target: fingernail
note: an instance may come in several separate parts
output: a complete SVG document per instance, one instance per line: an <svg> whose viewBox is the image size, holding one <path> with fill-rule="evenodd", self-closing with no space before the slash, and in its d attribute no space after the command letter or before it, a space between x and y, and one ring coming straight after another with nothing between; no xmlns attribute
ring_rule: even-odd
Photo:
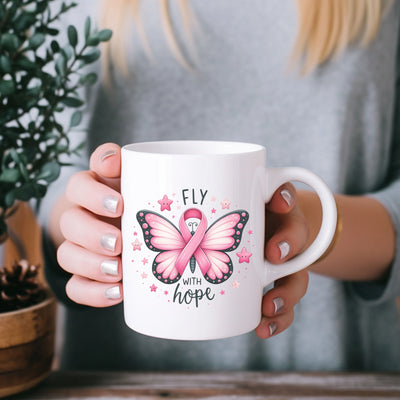
<svg viewBox="0 0 400 400"><path fill-rule="evenodd" d="M274 305L274 313L276 314L283 310L284 306L284 301L281 297L277 297L272 300Z"/></svg>
<svg viewBox="0 0 400 400"><path fill-rule="evenodd" d="M109 211L114 213L116 212L119 200L117 197L111 196L107 196L103 198L103 202L102 203L104 208Z"/></svg>
<svg viewBox="0 0 400 400"><path fill-rule="evenodd" d="M290 192L286 189L282 189L280 193L283 198L289 207L292 203L292 196Z"/></svg>
<svg viewBox="0 0 400 400"><path fill-rule="evenodd" d="M115 249L117 238L117 237L111 234L106 234L102 236L100 240L100 243L103 248L107 250L114 251Z"/></svg>
<svg viewBox="0 0 400 400"><path fill-rule="evenodd" d="M268 326L269 328L270 336L273 336L277 329L277 324L275 322L271 322Z"/></svg>
<svg viewBox="0 0 400 400"><path fill-rule="evenodd" d="M288 242L287 241L283 241L278 243L278 246L280 250L281 255L280 258L281 260L285 258L289 253L290 249L290 246Z"/></svg>
<svg viewBox="0 0 400 400"><path fill-rule="evenodd" d="M111 299L120 299L121 297L120 287L118 286L113 286L115 287L111 287L105 290L104 294L106 298Z"/></svg>
<svg viewBox="0 0 400 400"><path fill-rule="evenodd" d="M101 264L100 268L102 273L109 275L116 276L118 275L118 260L104 260Z"/></svg>
<svg viewBox="0 0 400 400"><path fill-rule="evenodd" d="M115 150L109 150L105 152L104 152L102 156L101 157L101 161L103 161L107 158L111 156L116 154Z"/></svg>

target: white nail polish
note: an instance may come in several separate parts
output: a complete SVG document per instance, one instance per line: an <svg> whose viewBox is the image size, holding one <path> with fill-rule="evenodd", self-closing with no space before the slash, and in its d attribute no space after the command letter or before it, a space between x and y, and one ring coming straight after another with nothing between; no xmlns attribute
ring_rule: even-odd
<svg viewBox="0 0 400 400"><path fill-rule="evenodd" d="M115 251L116 241L117 241L117 237L111 234L106 234L101 237L100 242L101 245L104 249L112 251Z"/></svg>
<svg viewBox="0 0 400 400"><path fill-rule="evenodd" d="M290 192L288 190L284 189L280 192L280 193L283 199L284 199L288 206L291 206L292 202L292 196Z"/></svg>
<svg viewBox="0 0 400 400"><path fill-rule="evenodd" d="M120 287L118 286L113 286L115 287L111 287L105 290L104 294L107 299L119 299L121 298L121 294Z"/></svg>
<svg viewBox="0 0 400 400"><path fill-rule="evenodd" d="M290 246L288 242L287 241L283 241L278 243L278 246L280 250L281 255L280 258L281 260L285 258L289 253L290 249Z"/></svg>
<svg viewBox="0 0 400 400"><path fill-rule="evenodd" d="M277 324L275 322L271 322L268 326L269 328L270 336L274 335L275 331L276 333L277 328Z"/></svg>
<svg viewBox="0 0 400 400"><path fill-rule="evenodd" d="M101 272L108 275L117 276L118 274L118 260L104 260L101 264L100 266Z"/></svg>
<svg viewBox="0 0 400 400"><path fill-rule="evenodd" d="M101 157L101 161L103 161L107 158L116 154L117 153L113 150L109 150L104 153L103 154Z"/></svg>
<svg viewBox="0 0 400 400"><path fill-rule="evenodd" d="M106 196L105 198L104 196L102 203L104 208L109 211L114 213L116 212L119 200L117 197L111 196Z"/></svg>
<svg viewBox="0 0 400 400"><path fill-rule="evenodd" d="M284 305L284 301L281 297L277 297L272 300L274 305L274 313L276 314L283 310Z"/></svg>

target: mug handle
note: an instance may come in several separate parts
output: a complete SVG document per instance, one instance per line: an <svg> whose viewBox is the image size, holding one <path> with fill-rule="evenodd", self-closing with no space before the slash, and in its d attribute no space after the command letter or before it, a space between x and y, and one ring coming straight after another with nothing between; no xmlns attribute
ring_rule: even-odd
<svg viewBox="0 0 400 400"><path fill-rule="evenodd" d="M337 219L337 209L334 197L327 185L317 175L306 169L297 167L285 167L283 168L266 168L266 202L269 202L274 192L283 184L290 181L299 181L311 187L318 194L322 208L322 223L318 235L308 248L303 252L291 259L281 264L272 264L265 260L264 278L263 283L264 287L278 279L296 272L309 266L317 260L328 248L333 238L336 229Z"/></svg>

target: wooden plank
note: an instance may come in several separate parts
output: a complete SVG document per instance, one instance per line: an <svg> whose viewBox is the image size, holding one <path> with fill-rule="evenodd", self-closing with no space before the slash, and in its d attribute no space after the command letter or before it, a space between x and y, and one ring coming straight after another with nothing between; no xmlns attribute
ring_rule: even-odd
<svg viewBox="0 0 400 400"><path fill-rule="evenodd" d="M167 398L186 399L231 399L235 398L246 399L279 399L284 400L311 399L315 400L320 399L400 399L400 374L368 374L288 373L238 372L214 373L154 373L100 372L53 372L47 380L38 387L25 394L19 395L15 399L33 400L46 398L55 400L68 399L78 400L99 398L116 400L129 398L134 399L163 399Z"/></svg>

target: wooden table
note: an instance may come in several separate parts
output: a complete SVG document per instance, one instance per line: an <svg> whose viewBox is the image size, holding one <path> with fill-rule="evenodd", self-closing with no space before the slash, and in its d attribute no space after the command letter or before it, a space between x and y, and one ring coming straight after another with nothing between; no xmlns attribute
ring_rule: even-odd
<svg viewBox="0 0 400 400"><path fill-rule="evenodd" d="M190 373L142 373L120 372L53 372L48 378L37 387L23 394L16 395L12 400L46 400L55 399L72 400L95 399L108 400L131 399L163 399L167 398L188 399L236 399L317 400L328 399L332 400L345 399L351 400L362 399L400 399L400 374L315 373L280 373L246 372Z"/></svg>

